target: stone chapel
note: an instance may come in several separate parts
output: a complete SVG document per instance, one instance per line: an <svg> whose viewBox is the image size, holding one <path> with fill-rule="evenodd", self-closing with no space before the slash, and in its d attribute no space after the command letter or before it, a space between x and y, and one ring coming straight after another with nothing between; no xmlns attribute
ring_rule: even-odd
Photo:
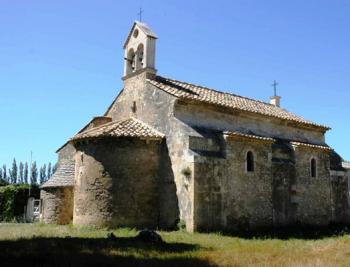
<svg viewBox="0 0 350 267"><path fill-rule="evenodd" d="M268 103L157 75L156 64L156 46L157 36L145 23L135 21L124 44L124 65L123 88L103 115L95 117L57 151L59 156L58 169L51 179L41 186L41 220L48 223L101 226L106 227L129 227L159 229L174 229L179 222L184 223L188 231L233 231L301 225L326 226L332 223L349 223L349 217L347 176L340 156L326 144L325 134L330 128L305 119L280 107L280 96L273 96Z"/></svg>

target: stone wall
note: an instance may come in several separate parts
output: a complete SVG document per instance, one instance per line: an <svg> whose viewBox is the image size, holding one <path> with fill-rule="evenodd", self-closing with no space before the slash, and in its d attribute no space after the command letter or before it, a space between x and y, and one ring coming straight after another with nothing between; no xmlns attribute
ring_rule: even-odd
<svg viewBox="0 0 350 267"><path fill-rule="evenodd" d="M349 196L349 191L350 165L345 163L339 154L333 151L331 154L331 181L332 189L331 193L332 207L332 221L335 223L350 223Z"/></svg>
<svg viewBox="0 0 350 267"><path fill-rule="evenodd" d="M143 121L166 135L166 160L168 164L163 164L162 173L163 180L167 183L166 189L160 192L161 205L163 205L168 214L166 224L172 224L172 222L181 220L185 221L187 228L190 232L193 228L193 188L192 184L186 185L187 182L182 175L182 170L193 167L193 156L188 149L188 126L174 117L173 108L176 98L164 92L145 82L148 74L144 72L129 78L124 81L124 88L109 111L105 115L111 117L115 120L119 120L125 118L134 117Z"/></svg>
<svg viewBox="0 0 350 267"><path fill-rule="evenodd" d="M331 201L330 196L331 192L330 173L330 161L329 152L321 149L312 149L304 147L295 147L295 157L296 179L296 196L295 203L297 206L297 221L303 224L321 226L328 225L331 221ZM316 173L316 177L311 177L311 160L313 157L317 163Z"/></svg>
<svg viewBox="0 0 350 267"><path fill-rule="evenodd" d="M332 222L339 224L349 223L350 222L348 197L349 195L348 178L345 171L331 171L331 196L330 194L331 200Z"/></svg>
<svg viewBox="0 0 350 267"><path fill-rule="evenodd" d="M272 144L272 184L273 190L272 194L273 212L273 223L274 227L284 227L296 223L297 207L296 203L297 197L296 193L297 183L296 179L295 158L294 150L288 141L278 140Z"/></svg>
<svg viewBox="0 0 350 267"><path fill-rule="evenodd" d="M76 144L77 149L76 160L75 190L74 195L74 224L79 225L88 225L114 227L126 226L129 227L151 228L162 227L161 223L168 222L166 217L169 212L163 209L160 200L159 192L164 188L167 190L169 181L162 181L160 176L161 170L160 163L166 164L165 159L160 157L162 150L162 145L157 141L150 141L126 138L117 139L104 139L91 143ZM168 189L169 198L173 197ZM176 222L172 221L173 226Z"/></svg>
<svg viewBox="0 0 350 267"><path fill-rule="evenodd" d="M261 142L256 142L253 140L246 140L232 139L227 141L223 157L213 156L201 156L195 157L194 169L195 189L195 220L196 230L203 230L207 231L218 230L225 230L232 231L253 229L272 225L272 203L271 199L272 193L271 160L269 155L271 155L271 143ZM254 156L254 172L247 172L246 167L246 155L248 151L252 151Z"/></svg>
<svg viewBox="0 0 350 267"><path fill-rule="evenodd" d="M176 191L176 195L166 193L167 189L160 192L159 205L168 211L166 224L180 219L185 221L187 230L232 229L272 226L285 226L296 223L323 225L329 222L331 217L331 189L329 158L324 151L314 150L293 149L288 140L321 144L325 142L324 132L307 127L300 127L295 124L254 114L239 112L202 104L183 102L146 82L147 71L125 79L124 88L109 111L105 115L117 120L132 117L140 119L166 135L166 145L163 149L168 157L162 169L162 176L168 185L166 188L171 192ZM274 137L284 142L273 144L231 141L226 143L206 135L201 129L216 132L224 130L247 132L251 131L255 134ZM250 146L257 155L258 173L246 175L241 169L244 159L244 152ZM319 179L309 180L309 156L316 156L318 160L318 171Z"/></svg>
<svg viewBox="0 0 350 267"><path fill-rule="evenodd" d="M42 207L41 220L46 223L59 224L68 224L72 221L73 217L73 187L49 187L47 188L41 189L40 196L42 202L41 203Z"/></svg>
<svg viewBox="0 0 350 267"><path fill-rule="evenodd" d="M248 113L221 108L207 104L197 103L185 103L179 101L174 112L176 117L184 123L193 127L207 128L212 129L243 132L250 131L258 135L267 136L284 139L319 144L324 144L325 140L323 132L314 130L315 129L302 128L290 122L283 121L270 117L263 116L258 114Z"/></svg>
<svg viewBox="0 0 350 267"><path fill-rule="evenodd" d="M58 164L60 164L60 161L63 160L70 160L74 159L75 151L75 150L74 146L70 143L66 143L58 152L57 150L58 156Z"/></svg>
<svg viewBox="0 0 350 267"><path fill-rule="evenodd" d="M216 138L204 134L202 140L197 137L190 137L190 147L196 154L194 162L194 172L186 178L194 180L194 230L205 231L214 231L223 230L228 231L251 230L268 227L285 227L298 224L310 226L325 226L331 223L347 223L349 219L349 213L347 197L347 185L345 176L336 176L334 172L330 172L330 150L306 147L293 147L288 141L280 140L272 142L235 138L220 141L219 133ZM255 165L254 172L246 172L246 157L248 150L253 152ZM317 159L317 177L311 177L311 158Z"/></svg>

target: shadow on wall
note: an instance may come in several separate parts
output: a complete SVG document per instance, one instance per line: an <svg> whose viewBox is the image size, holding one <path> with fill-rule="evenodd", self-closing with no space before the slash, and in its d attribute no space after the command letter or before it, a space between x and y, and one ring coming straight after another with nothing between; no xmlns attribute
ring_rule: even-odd
<svg viewBox="0 0 350 267"><path fill-rule="evenodd" d="M105 238L67 238L43 238L23 239L12 241L0 241L0 258L1 266L100 266L192 266L213 266L206 261L179 254L199 250L200 246L181 243L165 243L155 244L145 243L135 238L117 238L113 240Z"/></svg>
<svg viewBox="0 0 350 267"><path fill-rule="evenodd" d="M159 192L159 227L163 229L170 230L176 229L179 222L180 221L179 216L180 216L178 200L176 192L177 192L176 187L174 174L172 168L171 161L166 141L162 141L161 148L159 170L160 183Z"/></svg>

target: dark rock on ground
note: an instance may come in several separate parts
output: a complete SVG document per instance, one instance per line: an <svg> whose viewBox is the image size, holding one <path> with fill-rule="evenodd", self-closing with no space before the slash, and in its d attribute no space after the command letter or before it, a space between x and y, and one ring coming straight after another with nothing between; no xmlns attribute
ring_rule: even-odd
<svg viewBox="0 0 350 267"><path fill-rule="evenodd" d="M161 237L157 232L152 230L144 229L145 230L141 230L136 238L143 241L143 242L154 243L162 243L163 241Z"/></svg>

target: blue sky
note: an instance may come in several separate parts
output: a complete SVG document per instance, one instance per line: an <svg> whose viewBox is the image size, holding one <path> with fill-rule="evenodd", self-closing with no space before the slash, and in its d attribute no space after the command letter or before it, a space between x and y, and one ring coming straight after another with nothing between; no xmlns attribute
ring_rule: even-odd
<svg viewBox="0 0 350 267"><path fill-rule="evenodd" d="M145 11L144 20L159 36L157 47L157 66L159 74L266 101L273 92L271 84L274 79L279 81L278 93L282 96L282 107L313 121L331 126L333 130L327 134L327 142L345 158L350 160L350 107L350 1L330 0L256 1L244 0L218 1L170 0L119 1L111 0L42 1L0 0L0 163L10 164L14 156L21 161L29 160L31 151L39 164L56 160L55 150L87 123L92 117L103 113L122 87L123 55L122 45L141 5Z"/></svg>

